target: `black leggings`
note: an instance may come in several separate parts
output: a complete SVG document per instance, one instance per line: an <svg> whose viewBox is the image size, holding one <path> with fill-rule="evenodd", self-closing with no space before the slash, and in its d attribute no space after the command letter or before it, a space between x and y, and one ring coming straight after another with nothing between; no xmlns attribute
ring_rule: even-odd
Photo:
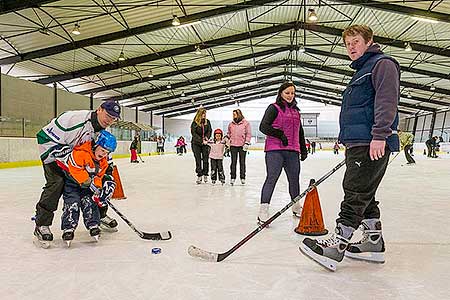
<svg viewBox="0 0 450 300"><path fill-rule="evenodd" d="M236 174L237 160L239 155L240 175L240 179L245 179L246 177L246 160L245 162L246 156L247 151L244 151L242 145L241 147L231 146L230 148L231 156L231 160L230 171L231 179L236 179Z"/></svg>

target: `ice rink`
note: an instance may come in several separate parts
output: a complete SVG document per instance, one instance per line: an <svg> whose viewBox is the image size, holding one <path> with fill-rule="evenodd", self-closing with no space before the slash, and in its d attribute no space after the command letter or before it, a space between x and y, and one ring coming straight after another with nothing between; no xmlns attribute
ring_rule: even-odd
<svg viewBox="0 0 450 300"><path fill-rule="evenodd" d="M381 207L386 245L386 263L382 265L344 259L335 273L327 271L301 254L297 247L303 238L292 230L299 224L289 210L224 261L213 263L190 257L186 249L192 244L209 251L225 252L255 228L261 188L265 177L264 152L252 150L247 158L247 185L229 186L229 158L225 158L224 163L227 179L227 185L195 184L194 161L192 154L181 157L174 155L143 157L146 163L130 164L128 159L116 160L127 199L113 202L117 208L131 220L139 230L150 232L170 230L174 238L164 242L141 240L111 209L108 214L119 221L119 233L103 233L98 244L93 242L81 222L70 249L61 240L60 222L61 210L57 211L52 229L55 239L51 248L46 250L36 247L31 240L34 224L31 219L44 182L41 167L0 170L0 229L2 240L0 247L0 300L21 299L69 300L102 299L107 300L141 299L366 299L449 299L450 291L450 191L449 182L450 157L428 159L416 152L417 166L401 166L406 162L402 152L390 165L377 194ZM318 187L326 227L332 231L343 194L341 184L344 172L344 167ZM301 190L305 189L310 178L319 178L344 158L343 154L336 156L329 152L319 152L302 163ZM275 213L288 203L287 181L283 172L272 200L271 213ZM152 247L160 247L163 253L156 255L151 253Z"/></svg>

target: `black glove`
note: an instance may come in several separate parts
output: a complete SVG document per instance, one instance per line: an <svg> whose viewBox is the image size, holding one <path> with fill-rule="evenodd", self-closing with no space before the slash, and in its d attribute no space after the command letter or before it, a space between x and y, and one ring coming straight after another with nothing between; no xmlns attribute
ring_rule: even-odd
<svg viewBox="0 0 450 300"><path fill-rule="evenodd" d="M288 146L288 140L286 136L285 137L284 132L280 138L282 142L283 146Z"/></svg>
<svg viewBox="0 0 450 300"><path fill-rule="evenodd" d="M300 160L303 161L307 158L307 152L302 153L304 152L302 152L300 155Z"/></svg>

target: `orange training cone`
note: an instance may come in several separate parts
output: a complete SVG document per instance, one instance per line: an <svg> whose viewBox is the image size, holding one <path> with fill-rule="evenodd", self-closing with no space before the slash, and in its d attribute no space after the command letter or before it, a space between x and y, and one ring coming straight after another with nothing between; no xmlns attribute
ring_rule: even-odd
<svg viewBox="0 0 450 300"><path fill-rule="evenodd" d="M323 219L317 187L316 187L307 194L304 204L299 224L295 231L296 233L304 235L314 236L318 236L327 234L328 232L324 225ZM312 179L310 184L314 184L314 180Z"/></svg>
<svg viewBox="0 0 450 300"><path fill-rule="evenodd" d="M124 195L124 193L121 181L117 167L117 166L114 165L113 168L113 172L112 174L114 178L115 184L116 182L116 187L113 194L112 199L119 200L128 198Z"/></svg>

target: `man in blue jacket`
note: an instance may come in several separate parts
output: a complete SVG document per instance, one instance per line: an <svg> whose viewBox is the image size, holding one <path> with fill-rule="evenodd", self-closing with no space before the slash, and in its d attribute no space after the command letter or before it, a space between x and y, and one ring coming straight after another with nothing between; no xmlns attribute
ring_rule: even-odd
<svg viewBox="0 0 450 300"><path fill-rule="evenodd" d="M385 247L382 235L380 217L379 202L375 200L375 193L385 173L391 152L399 151L399 139L397 134L400 76L399 65L396 60L386 55L380 50L380 46L373 41L373 32L367 25L352 25L343 31L343 39L355 73L343 94L343 98L340 115L340 126L339 141L346 146L346 172L343 180L344 198L338 218L335 233L330 238L314 240L305 238L299 248L303 253L329 270L334 271L344 256L374 262L383 263ZM363 239L356 243L350 243L353 232L359 225L363 232Z"/></svg>

